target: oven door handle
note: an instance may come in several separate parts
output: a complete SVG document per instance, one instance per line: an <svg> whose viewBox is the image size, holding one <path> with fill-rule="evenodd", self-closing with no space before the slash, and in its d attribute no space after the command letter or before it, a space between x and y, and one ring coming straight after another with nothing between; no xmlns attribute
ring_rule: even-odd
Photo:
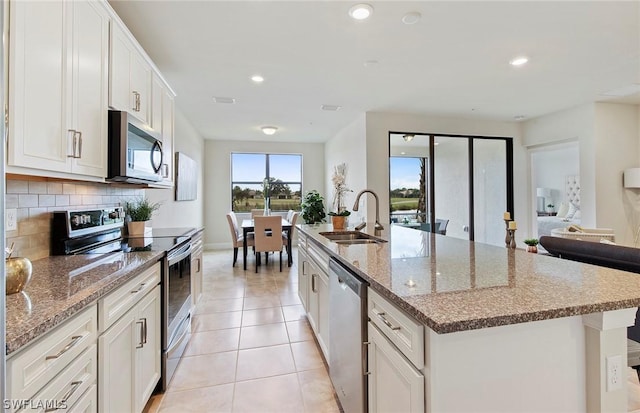
<svg viewBox="0 0 640 413"><path fill-rule="evenodd" d="M168 265L171 266L177 262L178 262L190 256L191 252L191 244L187 244L186 246L181 248L174 253L168 256Z"/></svg>
<svg viewBox="0 0 640 413"><path fill-rule="evenodd" d="M189 313L180 323L174 331L172 336L168 338L167 347L167 354L170 354L182 341L186 335L190 333L191 327L190 325L191 321L191 316Z"/></svg>

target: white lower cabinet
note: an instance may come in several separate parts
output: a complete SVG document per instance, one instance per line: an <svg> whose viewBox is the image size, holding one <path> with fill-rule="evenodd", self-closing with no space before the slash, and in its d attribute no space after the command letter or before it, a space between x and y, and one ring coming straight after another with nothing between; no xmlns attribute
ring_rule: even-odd
<svg viewBox="0 0 640 413"><path fill-rule="evenodd" d="M369 322L368 327L369 344L368 349L368 366L369 370L368 381L368 395L369 413L384 413L389 412L398 413L402 412L413 413L421 413L425 411L425 380L423 374L414 367L400 352L395 346L382 335L375 325Z"/></svg>
<svg viewBox="0 0 640 413"><path fill-rule="evenodd" d="M326 359L329 360L329 283L328 274L319 268L313 260L308 261L310 275L309 280L307 316L310 324L315 334L322 351Z"/></svg>
<svg viewBox="0 0 640 413"><path fill-rule="evenodd" d="M310 281L311 277L310 272L310 266L309 259L305 251L299 246L298 251L298 261L297 265L298 269L298 295L303 306L305 311L309 312L309 297Z"/></svg>
<svg viewBox="0 0 640 413"><path fill-rule="evenodd" d="M7 362L7 397L4 408L9 412L20 411L41 412L58 410L65 411L76 404L87 392L94 391L97 374L96 329L97 331L96 306L92 305L21 350L9 356Z"/></svg>
<svg viewBox="0 0 640 413"><path fill-rule="evenodd" d="M195 311L195 307L201 297L203 289L203 231L198 231L191 239L192 244L191 263L191 287L192 307Z"/></svg>
<svg viewBox="0 0 640 413"><path fill-rule="evenodd" d="M98 365L99 369L98 386L99 412L131 412L138 413L142 411L160 378L161 372L161 301L160 286L156 285L148 294L144 296L98 338Z"/></svg>

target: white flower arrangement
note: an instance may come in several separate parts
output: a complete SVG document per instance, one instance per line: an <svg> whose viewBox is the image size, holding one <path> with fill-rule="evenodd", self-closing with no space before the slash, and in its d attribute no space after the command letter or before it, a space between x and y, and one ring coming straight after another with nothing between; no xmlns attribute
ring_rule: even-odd
<svg viewBox="0 0 640 413"><path fill-rule="evenodd" d="M347 211L343 204L343 198L345 193L352 191L346 186L346 182L347 166L345 162L334 167L334 172L332 177L332 181L334 188L333 208L336 214L341 214Z"/></svg>

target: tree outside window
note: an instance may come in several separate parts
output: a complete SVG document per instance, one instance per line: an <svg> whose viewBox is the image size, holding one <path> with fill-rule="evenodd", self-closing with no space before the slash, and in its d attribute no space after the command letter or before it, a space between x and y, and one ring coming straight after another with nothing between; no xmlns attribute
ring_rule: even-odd
<svg viewBox="0 0 640 413"><path fill-rule="evenodd" d="M266 197L270 197L270 207L272 211L300 210L302 187L302 155L288 154L240 153L231 153L231 160L232 172L231 176L232 210L236 212L249 212L253 209L263 209Z"/></svg>

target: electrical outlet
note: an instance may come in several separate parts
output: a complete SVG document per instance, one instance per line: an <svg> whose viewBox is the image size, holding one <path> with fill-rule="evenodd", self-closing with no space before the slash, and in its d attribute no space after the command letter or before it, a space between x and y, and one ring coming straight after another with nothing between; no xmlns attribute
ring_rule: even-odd
<svg viewBox="0 0 640 413"><path fill-rule="evenodd" d="M17 230L17 211L14 207L14 209L6 209L5 224L5 229L6 231L10 231Z"/></svg>
<svg viewBox="0 0 640 413"><path fill-rule="evenodd" d="M616 391L614 390L622 389L622 355L617 355L615 356L610 356L606 358L606 368L607 392Z"/></svg>

